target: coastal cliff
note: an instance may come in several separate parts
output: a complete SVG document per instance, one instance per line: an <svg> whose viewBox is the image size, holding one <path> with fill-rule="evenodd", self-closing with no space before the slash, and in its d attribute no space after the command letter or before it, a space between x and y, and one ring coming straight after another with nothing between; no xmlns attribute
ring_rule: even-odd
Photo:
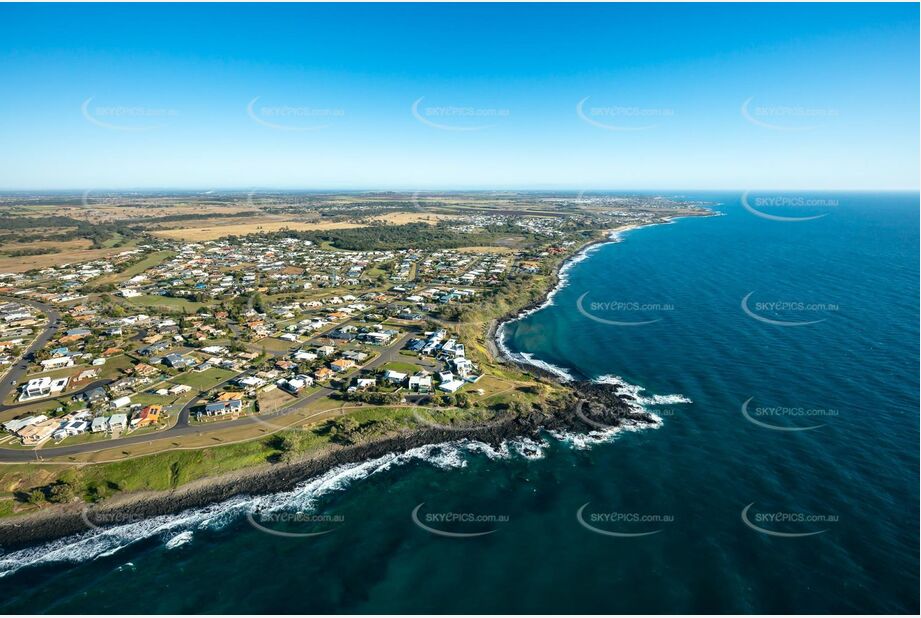
<svg viewBox="0 0 921 618"><path fill-rule="evenodd" d="M403 453L422 446L469 440L497 447L510 440L539 437L542 432L587 433L606 434L626 425L637 427L656 425L661 421L634 402L615 385L565 379L557 373L514 357L504 350L500 340L502 325L518 319L546 305L558 289L565 284L565 270L584 256L592 246L616 241L616 237L607 235L589 242L560 262L546 288L537 300L489 323L486 337L488 353L499 363L512 365L537 379L554 383L563 394L528 409L502 412L497 420L474 425L401 430L356 444L344 446L335 444L297 460L262 465L190 482L171 491L130 493L118 495L92 506L79 502L49 507L40 512L0 520L0 548L9 549L86 532L92 527L89 522L128 522L170 514L227 500L238 495L261 495L290 490L300 483L340 466L362 462L393 453Z"/></svg>

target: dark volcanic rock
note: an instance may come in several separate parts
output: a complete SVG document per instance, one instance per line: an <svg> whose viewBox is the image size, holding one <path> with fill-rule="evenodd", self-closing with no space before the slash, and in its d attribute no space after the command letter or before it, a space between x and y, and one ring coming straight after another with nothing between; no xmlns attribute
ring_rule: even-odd
<svg viewBox="0 0 921 618"><path fill-rule="evenodd" d="M341 465L369 460L391 453L401 453L417 447L466 439L479 441L498 446L505 440L526 437L536 437L544 430L576 431L581 432L614 428L624 423L649 424L654 421L648 414L633 407L616 393L611 385L580 382L573 383L570 397L552 406L540 408L496 422L468 427L434 428L402 433L368 443L338 448L321 456L285 464L281 463L196 482L173 491L121 497L111 505L87 507L81 503L50 509L34 515L13 518L0 522L0 547L6 550L88 531L87 520L96 524L132 522L219 502L241 494L267 494L291 489L299 483Z"/></svg>

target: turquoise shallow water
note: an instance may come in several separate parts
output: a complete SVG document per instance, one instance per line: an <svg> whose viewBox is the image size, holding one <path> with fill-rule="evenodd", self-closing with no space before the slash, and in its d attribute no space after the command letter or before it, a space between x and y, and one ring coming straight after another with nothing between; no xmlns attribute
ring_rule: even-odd
<svg viewBox="0 0 921 618"><path fill-rule="evenodd" d="M545 444L494 453L470 444L419 450L414 456L378 462L330 475L295 492L261 500L262 507L326 515L327 521L282 522L260 514L252 525L243 514L252 505L244 499L180 518L134 524L107 536L95 536L2 556L2 611L85 612L916 612L919 606L918 195L853 194L785 197L780 207L750 195L744 203L768 215L827 216L809 221L784 222L758 216L744 207L738 194L695 195L721 204L722 217L688 219L626 233L620 243L603 245L568 271L568 282L549 306L506 328L509 347L590 378L615 375L646 390L643 395L680 394L694 403L660 398L661 428L620 434L610 442L579 449L572 439L548 436ZM411 515L418 505L417 522L442 531L489 534L473 537L442 537L415 524ZM276 536L264 529L291 533L330 532L312 537ZM488 517L491 521L443 521L463 514Z"/></svg>

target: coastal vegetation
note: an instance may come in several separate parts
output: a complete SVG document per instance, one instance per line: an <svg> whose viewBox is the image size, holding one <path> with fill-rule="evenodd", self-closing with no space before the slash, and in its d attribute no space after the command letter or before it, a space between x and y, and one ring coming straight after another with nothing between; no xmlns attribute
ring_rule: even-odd
<svg viewBox="0 0 921 618"><path fill-rule="evenodd" d="M442 440L474 435L492 441L562 421L573 408L574 390L536 369L501 357L495 346L496 325L542 303L555 284L561 263L624 222L624 215L568 206L557 211L525 199L519 210L505 197L501 207L453 196L450 200L423 199L412 212L386 208L387 200L363 202L328 198L285 207L300 213L298 221L279 220L279 214L254 214L262 202L207 201L200 212L167 212L148 206L100 207L112 216L109 248L136 247L88 270L64 263L51 273L31 271L19 285L60 300L62 339L33 353L30 362L54 361L50 350L63 341L86 358L114 353L90 379L114 381L131 393L131 419L139 419L140 409L161 403L170 406L168 423L129 430L130 440L120 442L105 432L62 438L73 454L56 457L56 444L35 450L43 460L0 467L0 514L19 515L72 502L101 503L117 495L174 490L196 482L208 483L300 465L348 449L391 443L408 445L432 432ZM63 421L84 409L105 416L112 412L62 396L15 408L10 418L42 413ZM195 414L236 389L245 400L233 415L176 421L183 404ZM69 224L68 233L87 227L77 216L52 217L54 224ZM640 210L627 216L629 222L662 218L658 202L654 213ZM49 377L76 377L89 365L51 370ZM212 228L170 229L174 223L210 224L222 220ZM190 386L190 393L166 396L167 388ZM141 370L157 377L132 387ZM230 380L244 377L256 386L229 385ZM103 383L113 400L124 392ZM3 448L24 451L27 445L7 443ZM38 210L23 219L50 216ZM240 424L252 415L261 422Z"/></svg>

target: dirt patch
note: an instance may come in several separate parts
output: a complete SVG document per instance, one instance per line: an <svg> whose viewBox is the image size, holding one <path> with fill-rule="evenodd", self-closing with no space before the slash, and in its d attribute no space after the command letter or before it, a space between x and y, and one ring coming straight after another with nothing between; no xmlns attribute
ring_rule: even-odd
<svg viewBox="0 0 921 618"><path fill-rule="evenodd" d="M297 231L317 231L363 227L372 222L381 222L396 225L419 222L434 224L439 220L450 218L443 215L427 213L390 213L376 216L363 221L311 222L299 220L269 217L251 218L244 221L234 220L229 223L227 219L217 220L213 223L196 222L198 225L176 229L164 229L152 231L153 236L189 241L212 240L232 235L244 235L278 231L285 229Z"/></svg>

